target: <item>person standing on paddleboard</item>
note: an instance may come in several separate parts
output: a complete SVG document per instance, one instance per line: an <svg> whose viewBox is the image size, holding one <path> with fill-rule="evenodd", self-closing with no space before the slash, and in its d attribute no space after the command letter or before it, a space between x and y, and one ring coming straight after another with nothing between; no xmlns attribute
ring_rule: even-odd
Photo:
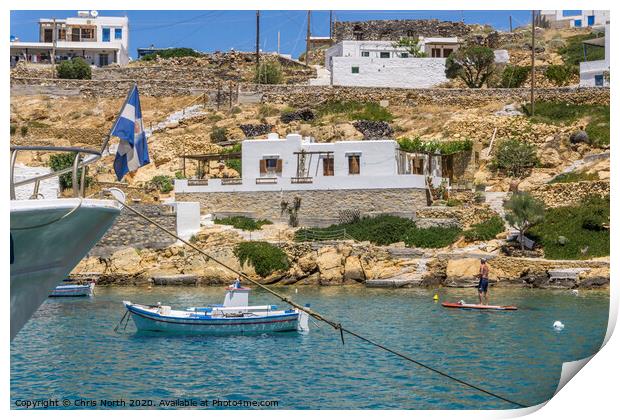
<svg viewBox="0 0 620 420"><path fill-rule="evenodd" d="M484 305L488 305L488 292L489 280L488 282L489 274L489 267L485 258L481 258L480 263L480 267L478 276L479 280L478 288L479 300L481 306L483 303L483 299L484 297Z"/></svg>

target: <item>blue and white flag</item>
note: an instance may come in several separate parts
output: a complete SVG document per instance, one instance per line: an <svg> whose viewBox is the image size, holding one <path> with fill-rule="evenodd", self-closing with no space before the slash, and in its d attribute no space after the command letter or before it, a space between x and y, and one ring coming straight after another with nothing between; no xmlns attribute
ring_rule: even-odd
<svg viewBox="0 0 620 420"><path fill-rule="evenodd" d="M114 163L114 170L119 181L129 172L133 172L140 167L150 163L147 145L147 140L142 121L142 115L137 85L134 85L110 135L117 136L120 140Z"/></svg>

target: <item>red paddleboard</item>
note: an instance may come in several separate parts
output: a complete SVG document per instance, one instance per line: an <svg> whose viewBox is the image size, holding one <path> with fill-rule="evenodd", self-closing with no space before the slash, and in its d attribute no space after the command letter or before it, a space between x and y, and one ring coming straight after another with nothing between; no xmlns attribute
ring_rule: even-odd
<svg viewBox="0 0 620 420"><path fill-rule="evenodd" d="M497 306L491 305L469 304L463 304L456 302L442 302L442 306L450 308L470 309L487 310L517 310L517 306Z"/></svg>

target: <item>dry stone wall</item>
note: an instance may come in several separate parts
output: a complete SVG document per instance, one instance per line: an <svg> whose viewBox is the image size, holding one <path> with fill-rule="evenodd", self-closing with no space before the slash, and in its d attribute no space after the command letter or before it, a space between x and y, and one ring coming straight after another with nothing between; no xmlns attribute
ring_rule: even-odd
<svg viewBox="0 0 620 420"><path fill-rule="evenodd" d="M131 247L139 249L150 248L158 249L167 247L174 243L175 239L143 219L124 208L112 227L98 243L91 253L93 255L106 256L115 251L122 248ZM171 211L171 207L163 205L156 205L134 204L132 206L142 213L151 218L171 231L176 232L176 214Z"/></svg>
<svg viewBox="0 0 620 420"><path fill-rule="evenodd" d="M547 207L560 207L579 203L589 197L597 196L600 197L605 197L610 195L610 181L583 181L575 183L561 183L547 184L533 188L530 193L544 202Z"/></svg>
<svg viewBox="0 0 620 420"><path fill-rule="evenodd" d="M333 23L333 36L336 42L344 40L354 40L358 39L367 40L390 40L395 41L405 37L415 38L420 36L431 37L453 37L455 36L462 37L471 33L473 27L460 22L440 21L437 19L417 19L415 20L380 20L358 21L338 21Z"/></svg>
<svg viewBox="0 0 620 420"><path fill-rule="evenodd" d="M416 209L426 204L426 195L423 189L367 189L365 190L330 190L296 191L235 192L191 193L176 193L176 200L200 202L202 214L213 214L217 216L236 215L244 215L255 218L264 218L274 221L286 221L288 216L281 213L281 201L292 203L295 197L301 197L301 205L298 215L301 226L324 226L339 222L342 211L353 210L358 210L361 215L372 215L388 213L414 218Z"/></svg>
<svg viewBox="0 0 620 420"><path fill-rule="evenodd" d="M529 101L530 90L526 88L506 89L501 88L487 89L441 89L437 88L419 89L350 87L296 85L261 85L242 83L238 85L240 94L251 95L258 95L261 102L287 104L297 107L312 106L331 100L379 101L386 100L390 103L412 106L424 104L470 106L479 107L492 102L513 102ZM78 95L90 97L125 97L130 87L137 81L141 94L148 96L184 96L201 94L206 91L210 94L217 92L218 82L212 79L180 80L176 79L170 80L154 78L147 79L103 80L76 80L11 77L11 95L32 95L45 94ZM555 101L573 104L609 104L610 94L609 88L565 88L542 88L536 90L536 100L541 101ZM227 89L223 88L221 94L226 95Z"/></svg>

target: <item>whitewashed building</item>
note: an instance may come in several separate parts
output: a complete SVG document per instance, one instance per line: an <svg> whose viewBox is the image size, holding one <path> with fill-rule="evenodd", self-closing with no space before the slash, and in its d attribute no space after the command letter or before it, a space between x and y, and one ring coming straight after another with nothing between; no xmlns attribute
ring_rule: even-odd
<svg viewBox="0 0 620 420"><path fill-rule="evenodd" d="M605 36L602 38L596 38L584 41L584 48L604 48L605 54L603 60L586 61L580 62L580 86L587 87L597 86L600 87L609 86L609 80L608 76L610 69L610 47L609 24L608 22L605 26Z"/></svg>
<svg viewBox="0 0 620 420"><path fill-rule="evenodd" d="M331 85L344 86L426 88L446 82L445 69L445 57L458 48L458 40L454 38L429 38L429 44L420 39L421 50L427 53L427 57L411 57L406 47L395 47L393 41L343 41L327 49L325 55L325 67L331 72Z"/></svg>
<svg viewBox="0 0 620 420"><path fill-rule="evenodd" d="M39 20L39 40L35 42L29 42L18 40L11 41L10 46L11 64L21 61L37 63L50 63L52 53L55 49L56 62L82 56L91 65L102 67L111 64L126 65L129 61L128 45L129 40L128 17L119 17L101 16L95 11L80 11L76 17L69 17L62 19L43 18Z"/></svg>
<svg viewBox="0 0 620 420"><path fill-rule="evenodd" d="M352 210L365 214L388 213L413 216L416 209L427 205L427 185L429 181L436 187L449 181L441 177L441 157L431 155L400 152L397 141L391 140L341 141L331 143L317 143L298 134L290 134L284 138L279 138L277 134L270 134L266 139L246 140L241 143L241 178L175 179L175 196L178 201L201 202L201 212L218 215L244 214L251 217L277 219L281 217L281 202L290 202L298 196L302 201L302 219L309 225L323 225L338 221L338 212Z"/></svg>
<svg viewBox="0 0 620 420"><path fill-rule="evenodd" d="M541 18L546 20L551 28L577 28L599 26L605 25L609 20L610 14L608 10L540 10L539 13Z"/></svg>

